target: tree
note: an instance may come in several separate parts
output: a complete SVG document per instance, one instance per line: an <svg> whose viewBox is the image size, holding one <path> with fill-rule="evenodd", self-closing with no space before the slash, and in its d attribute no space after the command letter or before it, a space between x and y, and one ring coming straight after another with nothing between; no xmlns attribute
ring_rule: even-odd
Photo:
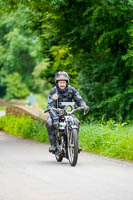
<svg viewBox="0 0 133 200"><path fill-rule="evenodd" d="M41 46L38 37L34 34L33 33L29 26L30 22L30 20L32 17L32 13L29 9L22 6L22 7L15 11L16 12L6 13L1 13L0 16L0 79L2 80L0 83L0 96L4 96L6 92L6 91L10 91L5 89L8 87L6 79L8 79L8 75L12 74L15 72L19 73L21 77L23 82L27 85L27 88L33 91L37 88L34 87L32 73L37 63L41 61L42 57L41 50Z"/></svg>
<svg viewBox="0 0 133 200"><path fill-rule="evenodd" d="M44 57L49 59L49 63L47 70L43 70L42 76L46 77L48 81L52 83L55 72L59 70L66 70L74 80L76 77L79 81L73 82L74 85L79 87L83 96L90 107L92 112L97 119L104 115L106 119L113 118L118 120L133 119L132 115L133 105L133 83L132 79L133 73L132 66L133 68L133 52L132 47L133 27L132 23L133 17L133 0L125 0L121 1L117 0L42 0L38 2L34 0L24 1L22 2L36 13L31 24L32 29L37 31L38 36L42 41ZM20 1L16 0L14 1L8 2L8 9L11 10L15 9L20 6Z"/></svg>
<svg viewBox="0 0 133 200"><path fill-rule="evenodd" d="M23 99L29 95L29 92L25 83L23 83L21 78L20 74L19 74L16 72L12 73L11 75L7 75L7 82L6 97L8 99Z"/></svg>

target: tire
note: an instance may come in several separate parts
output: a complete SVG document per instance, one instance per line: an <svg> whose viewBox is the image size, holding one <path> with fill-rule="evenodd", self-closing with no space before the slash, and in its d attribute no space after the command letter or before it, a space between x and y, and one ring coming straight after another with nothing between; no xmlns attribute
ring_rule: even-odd
<svg viewBox="0 0 133 200"><path fill-rule="evenodd" d="M55 153L55 157L57 161L58 162L62 162L63 158L63 154L60 152L58 148L57 147L57 151ZM59 144L56 145L58 146ZM58 140L57 144L58 142L59 142Z"/></svg>
<svg viewBox="0 0 133 200"><path fill-rule="evenodd" d="M57 162L62 162L63 158L63 156L61 154L57 153L55 155Z"/></svg>
<svg viewBox="0 0 133 200"><path fill-rule="evenodd" d="M67 142L67 146L68 156L69 162L71 166L75 166L77 164L78 156L78 131L75 129L71 130L68 132Z"/></svg>

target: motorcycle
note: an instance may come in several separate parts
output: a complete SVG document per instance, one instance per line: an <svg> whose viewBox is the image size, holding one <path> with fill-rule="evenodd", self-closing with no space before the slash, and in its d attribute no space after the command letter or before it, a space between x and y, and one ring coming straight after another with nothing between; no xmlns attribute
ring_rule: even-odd
<svg viewBox="0 0 133 200"><path fill-rule="evenodd" d="M46 110L45 113L51 111L49 110L53 110L57 112L59 117L59 123L58 128L54 130L54 132L56 139L56 151L52 153L55 154L55 159L56 157L57 162L62 162L63 158L64 158L68 159L71 166L75 166L77 163L79 150L78 143L78 128L74 122L74 118L73 114L75 111L83 109L83 107L75 107L75 103L73 102L62 102L61 105L65 107L63 109L59 108L51 108Z"/></svg>

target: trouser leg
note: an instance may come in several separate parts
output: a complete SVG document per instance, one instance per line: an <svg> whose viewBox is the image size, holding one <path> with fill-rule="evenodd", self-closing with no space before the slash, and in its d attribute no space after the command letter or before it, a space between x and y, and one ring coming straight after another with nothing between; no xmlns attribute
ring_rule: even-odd
<svg viewBox="0 0 133 200"><path fill-rule="evenodd" d="M52 141L52 120L49 116L46 122L46 126L47 130L50 143L51 145Z"/></svg>
<svg viewBox="0 0 133 200"><path fill-rule="evenodd" d="M47 121L46 122L46 126L48 134L49 140L51 145L55 145L56 143L56 139L54 133L53 125L52 120L53 119L49 116Z"/></svg>
<svg viewBox="0 0 133 200"><path fill-rule="evenodd" d="M74 118L74 122L78 128L78 130L77 128L78 132L79 134L80 122L75 116Z"/></svg>
<svg viewBox="0 0 133 200"><path fill-rule="evenodd" d="M75 117L74 116L74 121L77 127L78 127L77 131L79 134L80 122L76 117ZM79 154L80 152L81 150L82 152L82 148L80 146L78 149Z"/></svg>

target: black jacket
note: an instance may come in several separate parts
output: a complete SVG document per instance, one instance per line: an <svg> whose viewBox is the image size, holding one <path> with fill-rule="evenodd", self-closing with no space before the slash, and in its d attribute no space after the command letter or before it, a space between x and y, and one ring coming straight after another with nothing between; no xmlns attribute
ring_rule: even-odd
<svg viewBox="0 0 133 200"><path fill-rule="evenodd" d="M72 101L76 102L77 106L86 106L86 105L82 98L79 94L76 89L71 86L68 85L68 87L66 87L63 91L56 87L52 88L48 96L48 109L52 107L58 108L62 108L61 104L59 103L62 102L72 102ZM50 111L50 114L52 118L56 117L57 115L55 111ZM56 100L56 96L58 95L58 100Z"/></svg>

